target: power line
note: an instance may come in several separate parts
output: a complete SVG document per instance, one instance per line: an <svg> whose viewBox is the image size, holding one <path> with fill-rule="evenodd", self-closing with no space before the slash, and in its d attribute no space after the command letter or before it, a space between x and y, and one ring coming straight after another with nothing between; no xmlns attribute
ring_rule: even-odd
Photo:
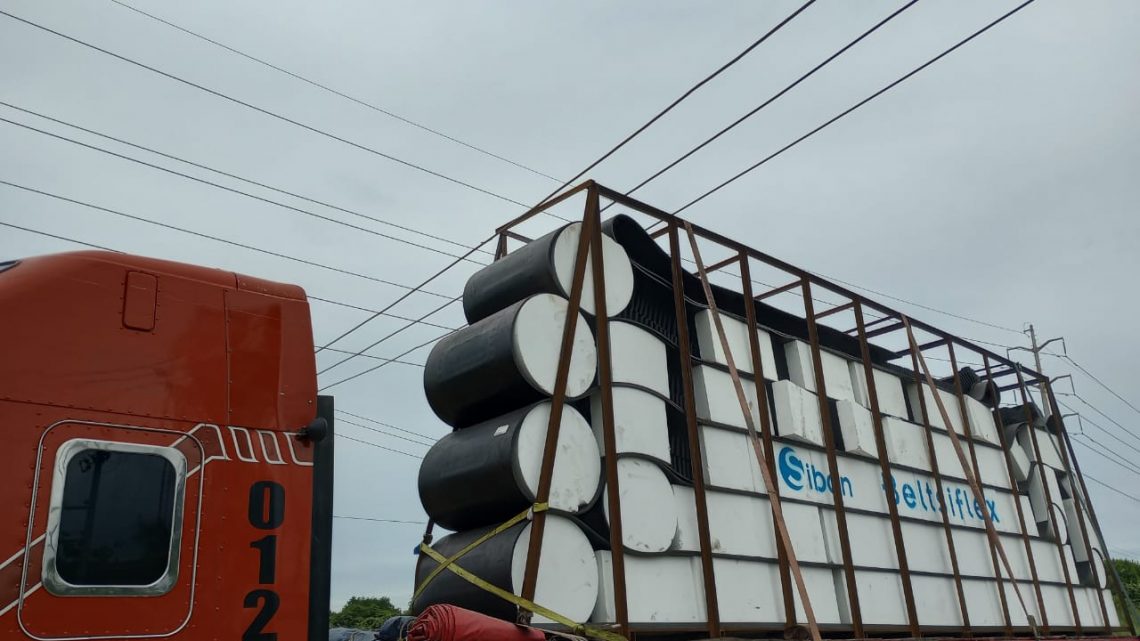
<svg viewBox="0 0 1140 641"><path fill-rule="evenodd" d="M341 417L339 422L377 433L389 437L395 438L421 446L430 447L432 443L428 443L376 428Z"/></svg>
<svg viewBox="0 0 1140 641"><path fill-rule="evenodd" d="M1046 352L1042 352L1046 354L1067 360L1076 368L1134 411L1140 414L1140 409L1136 406L1109 387L1100 379L1079 364L1067 354L1061 354Z"/></svg>
<svg viewBox="0 0 1140 641"><path fill-rule="evenodd" d="M469 189L510 203L526 207L524 203L512 199L381 151L269 110L154 67L21 17L0 9L0 14L29 26L167 78L225 100L325 137L377 156Z"/></svg>
<svg viewBox="0 0 1140 641"><path fill-rule="evenodd" d="M1082 474L1082 477L1087 480L1091 481L1103 487L1135 502L1140 504L1140 498L1130 494L1126 493L1087 474Z"/></svg>
<svg viewBox="0 0 1140 641"><path fill-rule="evenodd" d="M941 59L1008 18L1036 0L1027 0L951 47L867 97L773 153L699 196L672 213L676 215L698 203L773 159L858 109Z"/></svg>
<svg viewBox="0 0 1140 641"><path fill-rule="evenodd" d="M120 254L125 253L121 250L65 236L59 235L6 222L0 220L0 226L11 228L28 233L79 245ZM411 319L386 312L379 312L347 303L325 298L318 298L307 293L306 298L340 306L368 311L400 320L411 320L411 322L453 331L455 330L447 326L420 320ZM397 363L423 367L423 365L399 360L392 360ZM376 358L382 360L391 360L367 355L363 355L369 358ZM342 350L334 350L346 353L352 353Z"/></svg>
<svg viewBox="0 0 1140 641"><path fill-rule="evenodd" d="M610 157L659 120L694 93L706 84L734 65L814 3L817 0L809 0L797 9L734 57L691 87L667 106L601 156L538 202L539 205L547 201Z"/></svg>
<svg viewBox="0 0 1140 641"><path fill-rule="evenodd" d="M413 458L422 460L424 457L401 450L391 448L368 441L348 436L339 432L336 433L336 437L371 446L383 450L404 455Z"/></svg>
<svg viewBox="0 0 1140 641"><path fill-rule="evenodd" d="M21 190L118 216L168 229L174 231L202 238L302 264L356 277L412 291L411 287L376 277L277 252L176 226L87 202L0 179L0 184ZM427 291L423 293L442 298L449 298L445 295Z"/></svg>
<svg viewBox="0 0 1140 641"><path fill-rule="evenodd" d="M385 422L343 410L337 409L336 411L349 416L362 420L370 422L402 432L421 437L433 442L437 441L439 438L419 432L398 427Z"/></svg>
<svg viewBox="0 0 1140 641"><path fill-rule="evenodd" d="M915 4L919 0L910 0L863 33L778 92L713 135L638 184L627 192L627 196L632 194L704 148L750 118L806 80L840 56L876 31L881 27Z"/></svg>
<svg viewBox="0 0 1140 641"><path fill-rule="evenodd" d="M1130 444L1117 436L1102 426L1087 417L1077 413L1083 425L1086 422L1095 427L1123 445L1132 449L1138 453L1140 453L1140 449L1135 446ZM1062 401L1059 401L1060 405L1069 411L1076 412L1072 407ZM1140 441L1140 437L1136 440Z"/></svg>
<svg viewBox="0 0 1140 641"><path fill-rule="evenodd" d="M457 257L457 254L397 237L298 207L260 196L142 160L22 123L0 117L0 121L34 132L134 163L202 184L312 217L327 222L339 225L436 253L451 257ZM470 260L480 266L486 263ZM377 220L368 216L369 220Z"/></svg>
<svg viewBox="0 0 1140 641"><path fill-rule="evenodd" d="M1082 397L1075 393L1056 392L1057 395L1077 398L1082 403L1106 419L1129 435L1140 440L1140 437L1132 431L1087 401Z"/></svg>
<svg viewBox="0 0 1140 641"><path fill-rule="evenodd" d="M110 0L114 3L134 12L206 42L327 92L442 138L539 176L555 181L559 179L543 172L447 134L387 110L374 104L340 91L242 51L162 18L144 11L119 0Z"/></svg>
<svg viewBox="0 0 1140 641"><path fill-rule="evenodd" d="M333 518L338 519L386 523L397 524L426 525L426 522L422 521L401 520L354 516L344 515L335 515L334 513Z"/></svg>
<svg viewBox="0 0 1140 641"><path fill-rule="evenodd" d="M470 249L466 244L436 235L314 198L225 171L147 146L132 142L116 136L101 132L29 109L0 100L0 104L8 108L121 144L252 185L315 204L339 211L387 226L409 232L426 238L443 242L465 249ZM421 246L399 238L384 236L386 238L434 251L435 249ZM116 155L117 157L135 162L135 159ZM106 151L100 148L91 148L97 151ZM158 168L148 164L149 167ZM492 253L483 251L488 255Z"/></svg>
<svg viewBox="0 0 1140 641"><path fill-rule="evenodd" d="M413 347L398 355L392 359L386 359L386 362L377 365L352 375L320 388L319 391L325 391L331 388L359 377L372 372L383 367L394 360L401 358L417 350L432 344L455 332L449 332L432 339Z"/></svg>
<svg viewBox="0 0 1140 641"><path fill-rule="evenodd" d="M375 313L378 311L371 308L325 298L316 296L311 294L307 294L308 300L315 301L355 310ZM385 312L383 315L394 319L406 321L414 321L420 324L441 329L452 330L457 329L453 327L428 321L417 321L411 318L397 314ZM328 348L331 351L343 351Z"/></svg>
<svg viewBox="0 0 1140 641"><path fill-rule="evenodd" d="M422 363L417 363L409 361L397 359L390 359L383 357L370 354L358 354L359 356L367 359L385 361L391 360L392 363L420 368L424 368L426 365ZM330 347L324 347L323 350L329 352L347 355L353 355L358 353L346 350ZM427 324L420 320L416 323ZM438 326L432 323L431 326Z"/></svg>
<svg viewBox="0 0 1140 641"><path fill-rule="evenodd" d="M1077 434L1076 437L1082 437L1094 445L1101 451L1097 452L1103 457L1115 463L1119 466L1135 474L1140 475L1140 469L1098 441L1087 434ZM1087 448L1093 451L1098 451L1086 444L1082 443Z"/></svg>

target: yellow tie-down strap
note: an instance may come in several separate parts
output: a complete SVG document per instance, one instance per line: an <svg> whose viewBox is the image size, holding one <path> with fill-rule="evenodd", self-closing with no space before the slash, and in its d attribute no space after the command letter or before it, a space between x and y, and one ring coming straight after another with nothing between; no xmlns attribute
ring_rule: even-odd
<svg viewBox="0 0 1140 641"><path fill-rule="evenodd" d="M439 564L416 589L413 601L439 573L446 569L476 586L525 610L545 617L568 628L574 632L599 641L627 641L623 635L583 625L551 610L521 597L488 582L456 564L455 561L483 543L527 518L531 513L531 507L480 537L450 557L446 557L422 542L419 550ZM543 511L549 508L544 502L534 506L534 511Z"/></svg>

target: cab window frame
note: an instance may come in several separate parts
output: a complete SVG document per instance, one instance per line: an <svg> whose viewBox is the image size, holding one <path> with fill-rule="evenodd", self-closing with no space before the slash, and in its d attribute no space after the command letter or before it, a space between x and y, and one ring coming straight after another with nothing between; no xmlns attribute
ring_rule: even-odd
<svg viewBox="0 0 1140 641"><path fill-rule="evenodd" d="M46 591L57 596L157 596L170 592L177 583L181 558L188 464L185 455L176 448L138 443L81 438L69 440L60 445L56 453L42 564L41 581ZM57 564L63 503L69 465L74 458L91 450L159 456L170 465L174 472L170 525L170 539L167 551L167 561L162 573L157 579L148 584L73 584L60 574Z"/></svg>

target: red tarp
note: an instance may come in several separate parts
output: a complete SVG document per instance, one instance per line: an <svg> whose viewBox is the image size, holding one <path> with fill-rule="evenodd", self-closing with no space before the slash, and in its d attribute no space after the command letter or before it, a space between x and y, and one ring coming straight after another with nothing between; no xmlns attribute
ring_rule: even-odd
<svg viewBox="0 0 1140 641"><path fill-rule="evenodd" d="M517 625L472 611L449 605L432 605L425 609L407 629L407 641L545 641L545 636L540 630Z"/></svg>

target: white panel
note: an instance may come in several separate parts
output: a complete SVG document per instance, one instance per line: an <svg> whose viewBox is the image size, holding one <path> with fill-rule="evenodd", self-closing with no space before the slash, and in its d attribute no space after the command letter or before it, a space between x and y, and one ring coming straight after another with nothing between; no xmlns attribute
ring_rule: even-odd
<svg viewBox="0 0 1140 641"><path fill-rule="evenodd" d="M961 464L949 435L935 432L933 436L936 457L940 474L944 477L950 477L958 479L965 479L965 475ZM968 443L962 439L960 444L966 457L967 465L970 465Z"/></svg>
<svg viewBox="0 0 1140 641"><path fill-rule="evenodd" d="M812 607L818 623L850 623L849 609L845 593L842 571L816 567L802 568L802 573ZM807 617L797 590L793 590L797 621L805 621Z"/></svg>
<svg viewBox="0 0 1140 641"><path fill-rule="evenodd" d="M1085 545L1085 541L1080 526L1080 516L1077 511L1077 507L1074 499L1063 499L1063 511L1066 517L1067 523L1071 526L1068 533L1075 560L1083 561L1087 559L1087 553ZM1091 525L1088 521L1086 512L1084 522L1087 530L1092 535Z"/></svg>
<svg viewBox="0 0 1140 641"><path fill-rule="evenodd" d="M1000 445L1000 440L991 408L970 396L965 396L965 400L972 436L976 439L995 445Z"/></svg>
<svg viewBox="0 0 1140 641"><path fill-rule="evenodd" d="M625 387L616 387L612 389L613 403L615 443L617 453L637 453L647 455L667 465L671 463L666 410L666 401L642 390ZM601 400L600 395L594 394L591 398L591 421L599 452L605 453Z"/></svg>
<svg viewBox="0 0 1140 641"><path fill-rule="evenodd" d="M979 445L975 445L975 456L977 460L980 475L980 479L982 483L1006 489L1010 486L1008 470L1003 449Z"/></svg>
<svg viewBox="0 0 1140 641"><path fill-rule="evenodd" d="M766 499L734 494L707 492L707 500L712 552L732 555L776 557L776 551L770 505ZM784 514L791 528L792 514Z"/></svg>
<svg viewBox="0 0 1140 641"><path fill-rule="evenodd" d="M1017 498L1021 505L1021 514L1022 518L1021 531L1029 535L1034 536L1038 536L1038 529L1034 518L1031 498L1026 494L1019 494Z"/></svg>
<svg viewBox="0 0 1140 641"><path fill-rule="evenodd" d="M751 356L751 348L746 323L722 313L720 317L734 362L739 371L749 373L754 371ZM727 360L709 310L702 310L696 314L694 321L694 330L702 359L727 365ZM756 331L760 350L762 371L765 378L772 381L777 380L776 366L770 334L758 327Z"/></svg>
<svg viewBox="0 0 1140 641"><path fill-rule="evenodd" d="M971 627L993 627L1004 626L1005 618L1002 611L997 582L993 581L970 579L963 579L962 583ZM1018 608L1016 604L1009 604L1009 608Z"/></svg>
<svg viewBox="0 0 1140 641"><path fill-rule="evenodd" d="M823 441L819 402L816 395L789 381L776 381L772 386L772 399L778 434L783 437L790 438L818 445L823 445Z"/></svg>
<svg viewBox="0 0 1140 641"><path fill-rule="evenodd" d="M976 529L966 530L955 528L952 532L960 575L993 577L993 567L988 538L984 530Z"/></svg>
<svg viewBox="0 0 1140 641"><path fill-rule="evenodd" d="M1058 450L1056 442L1046 430L1034 428L1034 433L1037 439L1037 444L1040 455L1040 461L1053 469L1063 471L1064 466ZM1018 430L1017 438L1018 442L1025 451L1031 461L1039 461L1033 446L1032 436L1029 430L1024 427Z"/></svg>
<svg viewBox="0 0 1140 641"><path fill-rule="evenodd" d="M939 394L948 415L958 433L963 435L961 413L956 394L939 389ZM925 401L928 418L930 425L943 429L947 427L944 421L928 385L924 382L921 387ZM916 421L921 422L921 409L918 396L918 386L911 382L907 387L907 396Z"/></svg>
<svg viewBox="0 0 1140 641"><path fill-rule="evenodd" d="M902 588L901 578L893 572L879 572L860 570L856 572L856 582L860 595L860 607L864 625L904 625L908 624L905 606L905 599ZM923 622L922 616L919 612L919 622Z"/></svg>
<svg viewBox="0 0 1140 641"><path fill-rule="evenodd" d="M819 507L785 501L781 503L792 546L799 560L821 562L839 558L837 550L833 558L826 542Z"/></svg>
<svg viewBox="0 0 1140 641"><path fill-rule="evenodd" d="M747 426L731 376L726 372L707 366L702 366L692 369L697 418L739 427ZM759 429L759 417L754 383L741 379L742 386L754 425Z"/></svg>
<svg viewBox="0 0 1140 641"><path fill-rule="evenodd" d="M917 611L920 613L920 621L923 625L932 626L956 626L962 624L960 606L954 581L952 577L939 577L916 575L911 576Z"/></svg>
<svg viewBox="0 0 1140 641"><path fill-rule="evenodd" d="M765 493L762 477L753 447L747 434L701 425L702 442L701 447L706 481L711 485L726 488Z"/></svg>
<svg viewBox="0 0 1140 641"><path fill-rule="evenodd" d="M1119 617L1114 607L1107 608L1111 627L1117 628L1121 625ZM1112 596L1110 590L1102 590L1102 596L1106 603L1112 603Z"/></svg>
<svg viewBox="0 0 1140 641"><path fill-rule="evenodd" d="M1018 581L1016 590L1012 582L1006 581L1002 584L1005 592L1011 623L1016 628L1023 628L1029 626L1025 611L1034 617L1038 625L1042 622L1034 590L1031 583L1024 581ZM1022 601L1018 600L1018 590L1020 593ZM1025 610L1021 607L1023 601Z"/></svg>
<svg viewBox="0 0 1140 641"><path fill-rule="evenodd" d="M1059 585L1045 585L1041 587L1045 610L1048 614L1050 627L1073 626L1075 622L1073 616L1072 605L1069 599L1067 588Z"/></svg>
<svg viewBox="0 0 1140 641"><path fill-rule="evenodd" d="M927 449L927 443L923 427L904 420L892 418L885 418L883 425L888 452L888 458L891 463L910 466L930 470L930 461Z"/></svg>
<svg viewBox="0 0 1140 641"><path fill-rule="evenodd" d="M1041 539L1033 539L1030 543L1039 581L1048 581L1063 582L1064 578L1061 566L1061 561L1054 543Z"/></svg>
<svg viewBox="0 0 1140 641"><path fill-rule="evenodd" d="M721 621L734 623L755 622L783 622L784 618L778 564L770 562L747 561L719 558L713 558L716 591Z"/></svg>
<svg viewBox="0 0 1140 641"><path fill-rule="evenodd" d="M1029 487L1029 493L1033 516L1033 520L1037 522L1043 522L1048 520L1048 499L1059 500L1061 495L1056 471L1050 468L1035 464L1030 474ZM1046 484L1048 492L1046 494Z"/></svg>
<svg viewBox="0 0 1140 641"><path fill-rule="evenodd" d="M704 622L706 618L702 576L698 556L650 556L624 555L628 616L630 623L663 623ZM598 598L590 621L597 623L611 623L616 621L613 587L612 553L608 551L597 551L599 579Z"/></svg>
<svg viewBox="0 0 1140 641"><path fill-rule="evenodd" d="M624 382L642 385L664 396L669 397L668 354L665 343L652 333L634 324L618 321L611 321L609 326L610 332L612 378L614 382Z"/></svg>
<svg viewBox="0 0 1140 641"><path fill-rule="evenodd" d="M897 569L898 563L889 516L875 516L858 513L847 512L847 521L853 564L859 566L889 569ZM833 510L822 509L822 514L829 552L834 560L841 562L838 534Z"/></svg>
<svg viewBox="0 0 1140 641"><path fill-rule="evenodd" d="M899 377L889 372L875 368L873 373L880 412L885 415L906 419L908 416L902 381ZM870 408L869 394L866 383L864 368L861 362L853 361L849 363L852 379L855 383L855 401L865 407Z"/></svg>
<svg viewBox="0 0 1140 641"><path fill-rule="evenodd" d="M1021 482L1028 480L1031 468L1031 463L1024 450L1018 443L1014 442L1009 448L1010 460L1016 481Z"/></svg>
<svg viewBox="0 0 1140 641"><path fill-rule="evenodd" d="M903 522L902 527L905 548L910 569L925 572L933 572L949 574L952 572L944 531L941 525Z"/></svg>
<svg viewBox="0 0 1140 641"><path fill-rule="evenodd" d="M691 551L700 551L699 533L695 501L695 492L693 488L679 485L673 485L674 499L678 521L677 530L670 550Z"/></svg>
<svg viewBox="0 0 1140 641"><path fill-rule="evenodd" d="M1057 501L1057 497L1054 497L1054 503L1051 504L1049 512L1050 518L1046 523L1046 535L1055 539L1064 544L1069 543L1070 530L1064 508Z"/></svg>
<svg viewBox="0 0 1140 641"><path fill-rule="evenodd" d="M837 403L837 414L845 451L877 457L878 453L874 433L874 426L871 411L852 401L840 400Z"/></svg>
<svg viewBox="0 0 1140 641"><path fill-rule="evenodd" d="M824 381L828 398L856 401L855 390L847 359L822 349L820 353L823 367ZM784 345L790 381L811 392L816 392L814 371L810 344L793 339Z"/></svg>

